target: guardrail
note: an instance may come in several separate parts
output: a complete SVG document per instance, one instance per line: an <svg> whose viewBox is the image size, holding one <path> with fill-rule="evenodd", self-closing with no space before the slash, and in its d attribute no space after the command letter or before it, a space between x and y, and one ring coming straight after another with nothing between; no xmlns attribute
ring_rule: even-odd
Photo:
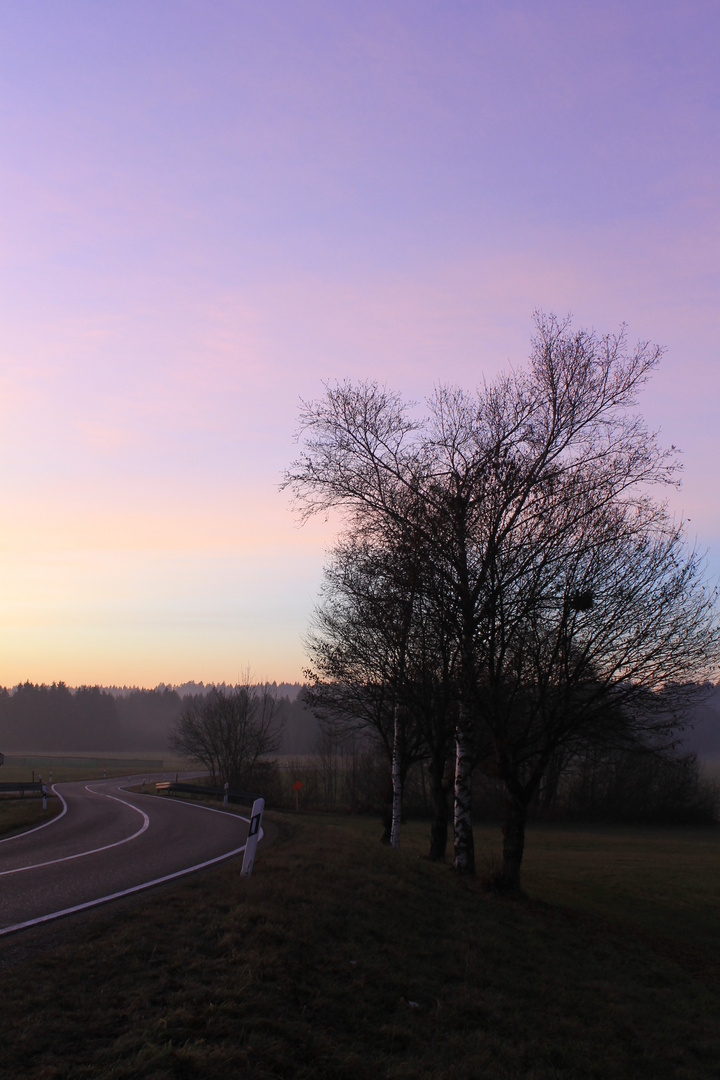
<svg viewBox="0 0 720 1080"><path fill-rule="evenodd" d="M252 807L247 840L243 857L241 876L249 876L252 870L257 844L260 838L262 815L264 807L264 799L256 794L230 790L227 783L222 788L179 782L162 781L155 784L156 790L166 795L181 794L203 795L207 797L223 797L223 804L226 805L230 802L251 804Z"/></svg>
<svg viewBox="0 0 720 1080"><path fill-rule="evenodd" d="M47 809L47 797L46 786L43 782L26 781L18 781L16 782L0 782L0 794L7 793L5 794L13 793L24 794L28 791L33 792L42 793L43 803L43 809Z"/></svg>
<svg viewBox="0 0 720 1080"><path fill-rule="evenodd" d="M224 804L229 802L238 803L252 803L260 796L256 793L244 792L230 789L228 783L221 787L216 787L176 781L160 781L155 784L156 790L168 794L183 793L201 795L212 797L223 798Z"/></svg>

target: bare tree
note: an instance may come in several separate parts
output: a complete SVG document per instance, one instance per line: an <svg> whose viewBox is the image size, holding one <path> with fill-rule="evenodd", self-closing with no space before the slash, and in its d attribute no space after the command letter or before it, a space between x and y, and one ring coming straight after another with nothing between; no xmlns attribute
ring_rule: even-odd
<svg viewBox="0 0 720 1080"><path fill-rule="evenodd" d="M633 410L637 393L659 362L660 350L643 342L629 352L625 337L573 331L568 323L538 314L529 369L512 372L472 395L442 387L429 403L430 417L417 420L399 397L373 384L329 387L323 400L305 405L301 417L304 451L285 476L303 517L339 508L348 533L389 548L419 544L443 587L446 620L454 625L459 656L455 778L454 865L460 872L474 871L469 779L479 756L501 772L513 801L511 769L505 767L523 740L500 738L509 731L530 732L522 713L542 682L548 656L573 657L580 627L606 626L607 609L593 599L601 588L604 552L612 550L612 521L618 525L631 588L634 558L647 581L652 551L659 560L669 528L663 508L647 495L652 486L677 482L678 466L674 450L664 451ZM680 647L669 671L655 664L652 633L637 637L631 664L632 645L605 637L607 662L598 680L609 693L611 671L623 673L623 687L659 685L680 667L691 676L700 657L714 664L717 642L712 615L714 600L702 592L697 556L683 557L680 529L662 567L670 599L665 624L687 618L686 648ZM589 660L582 680L566 681L566 718L589 691ZM526 634L537 629L535 668L530 663ZM517 693L509 695L511 661L518 666ZM545 749L536 756L531 776L547 767ZM680 559L684 567L678 579L672 578L672 559ZM695 589L682 616L683 586ZM515 824L506 824L506 843L512 847ZM539 724L545 705L535 708ZM577 569L563 576L566 564ZM504 729L495 717L505 715Z"/></svg>
<svg viewBox="0 0 720 1080"><path fill-rule="evenodd" d="M453 739L456 690L453 680L456 651L451 629L442 625L442 610L432 589L432 568L419 550L391 551L361 539L348 539L337 546L326 569L322 600L306 643L313 662L307 699L329 728L347 738L357 728L369 732L383 748L391 766L392 805L384 839L398 847L403 790L409 767L418 760L429 760L434 813L430 857L443 860L447 841L447 795L445 768Z"/></svg>
<svg viewBox="0 0 720 1080"><path fill-rule="evenodd" d="M492 752L483 766L504 782L506 792L503 868L497 883L506 890L518 891L528 808L548 771L566 765L578 752L618 750L667 753L682 723L690 689L685 683L688 674L708 674L718 663L717 593L704 585L702 559L685 545L682 526L669 520L663 510L645 502L607 504L578 521L573 507L571 527L554 529L550 550L544 551L541 537L527 537L535 558L523 558L516 548L498 553L495 563L477 689L484 725L491 736Z"/></svg>
<svg viewBox="0 0 720 1080"><path fill-rule="evenodd" d="M399 839L403 788L409 767L424 754L423 740L407 707L407 684L408 650L418 590L416 561L406 561L358 538L336 546L333 559L325 571L324 600L316 610L313 628L306 643L315 667L307 673L312 681L305 699L322 719L325 729L342 738L362 729L381 745L390 763L391 786L390 819L383 840L397 848Z"/></svg>
<svg viewBox="0 0 720 1080"><path fill-rule="evenodd" d="M171 748L190 760L196 761L209 770L214 784L228 783L233 789L251 784L261 758L278 751L281 741L284 719L273 688L268 684L253 686L249 680L231 689L214 688L205 696L188 697L170 739Z"/></svg>

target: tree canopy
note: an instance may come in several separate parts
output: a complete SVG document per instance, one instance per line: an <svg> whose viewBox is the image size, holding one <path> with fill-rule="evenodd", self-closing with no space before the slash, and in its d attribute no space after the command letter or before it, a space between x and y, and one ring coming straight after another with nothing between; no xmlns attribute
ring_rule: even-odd
<svg viewBox="0 0 720 1080"><path fill-rule="evenodd" d="M471 773L478 766L502 780L507 796L502 885L518 889L527 809L552 760L586 742L667 746L680 723L681 685L691 678L702 682L716 669L719 649L715 591L704 583L702 554L686 545L683 522L674 521L654 492L680 480L676 448L664 449L635 410L638 393L659 362L662 350L645 342L629 350L625 333L603 336L538 313L529 364L471 392L440 386L422 418L397 394L375 383L328 385L324 398L302 405L299 458L285 474L301 518L338 509L342 515L345 567L326 598L313 648L320 676L384 694L393 702L393 770L411 723L402 717L412 703L410 658L423 634L421 612L434 609L434 624L452 641L453 675L455 763L454 866L465 873L475 870L471 820ZM344 655L347 672L366 649L392 598L395 655L386 634L374 669L345 678L326 659ZM351 573L364 574L374 557L383 568L382 595L348 590Z"/></svg>

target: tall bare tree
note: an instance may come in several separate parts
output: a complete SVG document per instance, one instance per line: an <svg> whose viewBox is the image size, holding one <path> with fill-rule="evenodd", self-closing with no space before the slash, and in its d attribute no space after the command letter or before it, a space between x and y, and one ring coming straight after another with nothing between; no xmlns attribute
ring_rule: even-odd
<svg viewBox="0 0 720 1080"><path fill-rule="evenodd" d="M417 563L390 556L387 551L358 539L337 545L332 561L325 571L324 597L315 614L314 627L306 642L314 665L306 700L334 733L342 737L361 729L380 744L389 760L392 796L387 842L398 848L404 783L410 766L423 754L422 739L407 708L408 649L417 597Z"/></svg>
<svg viewBox="0 0 720 1080"><path fill-rule="evenodd" d="M393 799L388 839L396 847L399 841L402 794L409 767L418 760L428 760L434 809L430 854L435 860L444 858L447 839L447 792L444 782L449 749L453 740L456 687L454 683L456 648L450 629L442 625L442 605L437 603L430 580L432 569L418 551L392 551L358 540L339 543L326 570L322 599L306 644L313 663L307 700L334 731L347 735L361 727L382 745L391 765Z"/></svg>
<svg viewBox="0 0 720 1080"><path fill-rule="evenodd" d="M591 560L593 536L603 549L608 539L603 522L615 513L629 526L627 551L639 557L669 528L662 508L647 494L653 486L677 482L678 466L674 450L664 451L633 410L637 393L659 362L660 350L643 342L630 352L624 334L600 336L538 313L529 368L512 372L472 394L442 387L429 403L429 417L417 419L399 397L374 384L328 386L324 399L305 405L301 415L302 453L284 478L294 491L301 516L339 509L347 532L390 547L418 543L443 585L447 616L454 624L460 658L456 731L454 865L461 872L474 871L469 780L478 755L500 764L506 755L494 719L506 675L495 664L499 643L510 629L517 659L527 623L547 609L547 597L561 586L564 560ZM699 654L713 655L712 601L700 602L697 592L685 615L696 614L687 630L698 645L682 651L680 665L689 674ZM578 592L562 593L561 622L565 643L575 614L603 608L581 606ZM697 581L698 561L693 555L685 563L684 581ZM653 676L656 686L665 678L659 666ZM530 677L528 665L523 664L523 682ZM652 653L650 638L645 637L645 650ZM645 663L639 652L635 672ZM669 558L681 555L676 545Z"/></svg>
<svg viewBox="0 0 720 1080"><path fill-rule="evenodd" d="M575 508L571 511L572 527L554 529L547 551L540 536L528 536L534 559L520 557L516 546L498 553L491 575L492 585L487 615L487 636L478 670L477 690L484 724L491 737L492 752L482 765L504 782L506 792L503 867L498 883L506 890L519 890L527 810L550 766L589 748L667 752L682 722L690 691L686 677L707 675L718 663L717 593L703 584L702 559L685 544L681 525L672 522L662 509L643 500L640 504L611 502L578 520Z"/></svg>

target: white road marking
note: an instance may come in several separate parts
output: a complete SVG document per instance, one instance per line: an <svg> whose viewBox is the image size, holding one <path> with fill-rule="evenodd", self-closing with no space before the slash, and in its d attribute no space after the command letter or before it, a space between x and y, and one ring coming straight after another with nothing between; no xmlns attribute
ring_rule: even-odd
<svg viewBox="0 0 720 1080"><path fill-rule="evenodd" d="M16 931L27 928L67 915L93 907L177 878L209 866L243 852L246 845L206 861L195 865L129 888L93 900L0 929L0 936Z"/></svg>
<svg viewBox="0 0 720 1080"><path fill-rule="evenodd" d="M250 824L251 819L245 816L216 808L204 806L203 804L192 803L182 800L174 805L183 805L198 809L220 814L238 819L246 822ZM145 793L133 793L133 794L152 799L160 797ZM265 834L261 826L258 835L258 843L262 840ZM237 850L244 850L243 848Z"/></svg>
<svg viewBox="0 0 720 1080"><path fill-rule="evenodd" d="M76 905L0 929L0 936L41 924L61 917L97 906L178 878L225 860L245 851L247 841L242 846L205 861L161 877ZM126 842L145 831L149 824L149 818L143 811L124 800L98 792L91 792L123 803L142 815L145 820L143 827L132 837L94 850L99 852ZM249 818L223 810L185 802L181 805L191 805L196 808L236 818L249 823ZM61 862L94 852L84 852L79 854L51 862ZM262 827L259 832L259 841L265 836ZM157 798L146 793L142 793L147 798ZM37 867L24 867L19 869L33 869ZM49 865L52 863L42 863L37 866ZM3 873L13 873L18 871L7 871ZM90 787L85 788L90 792Z"/></svg>
<svg viewBox="0 0 720 1080"><path fill-rule="evenodd" d="M12 836L0 839L0 843L7 842L21 838L55 823L65 816L68 810L68 806L62 795L57 789L56 784L51 784L51 791L59 798L63 806L62 812L48 821L19 833L17 833ZM132 778L128 777L128 784ZM70 783L73 781L65 781L65 783ZM102 793L94 792L97 795ZM191 778L196 774L191 774Z"/></svg>
<svg viewBox="0 0 720 1080"><path fill-rule="evenodd" d="M85 789L92 794L119 802L129 807L135 812L141 815L143 819L143 825L133 834L118 841L97 848L84 851L68 856L39 863L20 867L0 872L0 876L6 876L61 863L84 857L117 847L133 840L146 831L150 823L148 815L138 808L126 801L116 797L92 791L87 785Z"/></svg>
<svg viewBox="0 0 720 1080"><path fill-rule="evenodd" d="M0 843L7 842L28 836L28 835L55 823L61 819L67 812L68 807L62 795L56 789L54 783L51 787L51 789L61 801L63 805L62 811L48 821L19 833L12 836L0 839Z"/></svg>

